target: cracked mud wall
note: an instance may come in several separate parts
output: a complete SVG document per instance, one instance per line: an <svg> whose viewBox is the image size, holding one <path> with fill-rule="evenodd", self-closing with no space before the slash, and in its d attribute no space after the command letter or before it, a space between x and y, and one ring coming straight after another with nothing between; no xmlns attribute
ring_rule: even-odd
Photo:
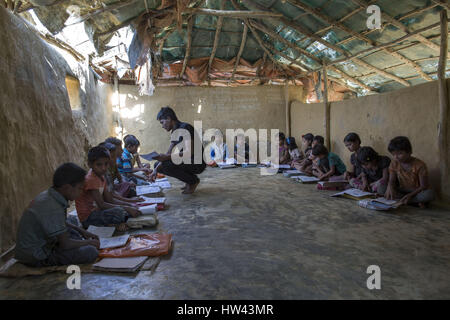
<svg viewBox="0 0 450 320"><path fill-rule="evenodd" d="M95 81L93 73L82 64L66 61L57 50L46 43L34 32L32 27L0 6L0 43L5 44L0 46L0 138L1 142L0 165L0 251L4 251L14 243L17 225L23 210L35 196L51 185L54 169L63 162L71 161L86 168L86 152L89 147L100 142L112 133L112 115L110 97L112 90L111 86ZM81 109L75 112L71 110L65 82L66 75L74 76L80 80L80 97Z"/></svg>

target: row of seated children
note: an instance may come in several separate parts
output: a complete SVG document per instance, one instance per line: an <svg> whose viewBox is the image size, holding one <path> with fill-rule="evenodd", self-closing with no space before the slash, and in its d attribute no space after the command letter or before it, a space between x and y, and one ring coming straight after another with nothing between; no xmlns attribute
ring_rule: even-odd
<svg viewBox="0 0 450 320"><path fill-rule="evenodd" d="M304 154L300 151L295 143L295 139L291 137L284 139L284 150L289 150L290 161L291 166L305 173L316 176L322 181L348 181L351 187L381 195L390 200L399 200L403 204L416 204L422 208L434 199L435 195L428 182L428 173L426 165L423 161L412 156L412 147L408 138L401 136L395 138L390 141L388 148L394 159L379 154L371 147L361 146L360 137L355 133L349 133L344 139L344 144L352 154L350 158L352 170L348 171L345 165L337 154L328 151L324 144L324 138L320 136L314 136L310 132L301 138L305 148ZM281 139L280 135L280 159L289 159L284 152L286 158L282 158Z"/></svg>
<svg viewBox="0 0 450 320"><path fill-rule="evenodd" d="M60 265L92 263L98 258L99 241L98 237L86 230L90 225L99 226L115 226L120 231L127 230L126 222L129 217L135 217L141 214L137 204L144 200L133 195L131 182L124 181L117 170L118 159L123 157L122 142L118 139L110 137L98 146L91 148L88 153L88 164L90 168L88 172L74 163L64 163L55 170L53 177L53 186L37 196L24 211L19 222L16 238L15 259L27 265L37 267ZM69 206L69 201L75 201L76 211L82 227L77 226L67 221L67 210Z"/></svg>
<svg viewBox="0 0 450 320"><path fill-rule="evenodd" d="M220 130L216 130L215 134L212 139L212 143L210 145L210 153L209 151L210 161L208 161L208 166L217 166L217 163L226 162L233 156L235 160L240 159L238 155L240 148L244 152L242 161L248 162L250 157L250 151L249 144L245 140L245 135L237 135L235 139L234 150L233 154L231 155L228 149L227 145L223 140L223 136Z"/></svg>
<svg viewBox="0 0 450 320"><path fill-rule="evenodd" d="M351 172L346 172L343 177L352 187L382 195L389 200L398 200L403 204L415 204L422 208L428 203L434 200L435 194L429 185L428 170L426 164L421 160L412 156L412 145L408 138L404 136L399 136L392 139L388 146L388 151L393 157L392 161L388 156L379 155L373 148L366 146L361 146L361 140L357 133L349 133L344 139L344 144L352 154L350 159L353 169Z"/></svg>

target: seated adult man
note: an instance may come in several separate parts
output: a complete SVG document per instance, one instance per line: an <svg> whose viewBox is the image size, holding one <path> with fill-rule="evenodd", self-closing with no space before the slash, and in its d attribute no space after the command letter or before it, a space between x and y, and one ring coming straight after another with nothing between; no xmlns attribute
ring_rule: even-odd
<svg viewBox="0 0 450 320"><path fill-rule="evenodd" d="M155 164L155 169L149 178L154 181L158 172L178 179L186 183L182 193L186 194L190 194L194 192L200 181L197 175L203 172L206 168L206 164L203 159L203 145L201 149L201 159L200 163L195 163L194 158L194 141L195 131L191 124L179 121L173 109L167 106L162 108L161 109L157 116L157 120L161 122L162 128L173 133L176 129L183 129L188 131L190 139L190 141L184 141L181 135L179 139L172 141L166 154L160 154L153 159L160 161ZM190 159L189 163L174 164L171 157L173 149L177 146L182 150L178 156ZM201 143L199 138L197 143Z"/></svg>

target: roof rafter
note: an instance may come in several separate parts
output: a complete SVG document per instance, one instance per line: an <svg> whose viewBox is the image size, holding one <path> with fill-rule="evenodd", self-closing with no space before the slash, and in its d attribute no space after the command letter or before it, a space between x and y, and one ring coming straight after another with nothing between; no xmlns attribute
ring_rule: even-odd
<svg viewBox="0 0 450 320"><path fill-rule="evenodd" d="M235 64L233 69L231 77L229 82L233 81L235 73L240 62L240 59L242 54L245 47L247 36L248 30L248 26L244 23L243 31L242 36L240 47L237 55L236 58Z"/></svg>
<svg viewBox="0 0 450 320"><path fill-rule="evenodd" d="M316 9L304 4L297 0L286 0L291 4L313 15L326 22L332 26L338 28L351 35L369 44L369 45L376 46L377 42L372 40L368 38L363 35L356 32L339 22L320 12ZM360 59L356 58L352 60L368 69L370 69L385 77L386 78L394 80L406 86L412 86L409 82L397 76L384 71ZM407 58L386 48L385 47L384 51L393 56L406 62ZM411 61L407 62L416 69L420 67ZM350 52L344 51L344 54L348 56Z"/></svg>
<svg viewBox="0 0 450 320"><path fill-rule="evenodd" d="M189 61L191 48L192 42L192 30L194 22L194 16L191 16L189 20L188 21L187 34L187 38L188 42L187 43L185 57L183 63L182 69L179 76L180 80L182 78L186 69L188 61Z"/></svg>
<svg viewBox="0 0 450 320"><path fill-rule="evenodd" d="M388 21L388 22L409 35L412 31L409 28L402 23L398 21L383 11L381 11L381 16ZM434 50L438 52L440 52L440 46L430 41L420 34L416 34L414 37L425 45ZM365 9L369 6L369 5L366 0L350 0L353 2L359 5Z"/></svg>
<svg viewBox="0 0 450 320"><path fill-rule="evenodd" d="M217 21L214 41L212 51L209 59L207 73L208 79L210 78L209 76L211 69L212 63L216 52L220 37L220 34L222 27L224 17L223 16L219 16ZM221 0L221 10L223 10L225 6L225 0Z"/></svg>
<svg viewBox="0 0 450 320"><path fill-rule="evenodd" d="M298 32L299 32L307 36L312 38L318 42L344 55L348 55L345 50L330 43L318 36L313 34L313 33L297 23L294 22L287 18L283 17L276 20L281 20L282 22ZM340 74L344 74L347 79L351 78L354 83L361 84L361 87L369 91L377 91L346 74L340 70ZM260 5L256 3L251 0L243 0L244 3L247 3L261 10L267 10ZM374 68L376 67L371 67Z"/></svg>

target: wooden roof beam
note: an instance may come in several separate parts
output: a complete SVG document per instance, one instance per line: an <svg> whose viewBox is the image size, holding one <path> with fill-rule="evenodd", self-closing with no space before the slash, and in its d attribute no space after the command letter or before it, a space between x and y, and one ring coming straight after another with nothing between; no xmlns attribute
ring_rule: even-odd
<svg viewBox="0 0 450 320"><path fill-rule="evenodd" d="M411 30L406 26L402 23L398 21L383 11L381 11L381 14L383 18L396 27L404 32L408 34L411 34ZM420 34L415 34L414 37L419 41L422 43L435 51L440 52L440 46L430 41L426 38ZM370 5L364 0L350 0L352 1L356 4L357 4L365 9Z"/></svg>
<svg viewBox="0 0 450 320"><path fill-rule="evenodd" d="M235 73L240 62L240 59L242 54L245 47L247 36L248 31L248 27L244 22L244 27L241 42L240 47L237 55L236 58L235 64L233 69L231 77L229 82L233 81Z"/></svg>
<svg viewBox="0 0 450 320"><path fill-rule="evenodd" d="M281 17L284 15L280 13L267 12L263 11L251 11L229 10L218 10L202 8L187 8L183 11L185 12L200 15L210 15L226 17L231 18L247 18L258 17L262 18L269 17Z"/></svg>
<svg viewBox="0 0 450 320"><path fill-rule="evenodd" d="M309 6L299 1L295 0L286 0L291 4L307 12L331 25L342 30L347 33L373 46L377 44L376 42L356 32L339 22L322 13L316 9ZM393 75L373 66L366 62L360 59L356 58L352 61L363 66L368 69L376 72L382 76L396 81L406 86L411 86L411 84L405 80L397 76ZM395 53L386 48L385 51L390 54L400 59L406 63L407 58L403 57L399 53ZM416 69L416 70L421 68L412 62L409 64ZM349 52L345 51L345 55L349 56Z"/></svg>
<svg viewBox="0 0 450 320"><path fill-rule="evenodd" d="M207 75L209 80L209 76L211 69L212 63L214 59L217 48L220 38L220 34L222 27L224 17L223 16L219 16L217 21L216 28L215 36L212 51L209 59L208 66ZM225 0L221 0L221 10L223 10L225 6Z"/></svg>
<svg viewBox="0 0 450 320"><path fill-rule="evenodd" d="M192 30L194 22L194 16L193 16L188 20L187 35L187 40L188 40L186 48L185 57L183 63L182 69L179 76L180 80L182 78L186 69L188 61L189 61L191 48L192 44Z"/></svg>

